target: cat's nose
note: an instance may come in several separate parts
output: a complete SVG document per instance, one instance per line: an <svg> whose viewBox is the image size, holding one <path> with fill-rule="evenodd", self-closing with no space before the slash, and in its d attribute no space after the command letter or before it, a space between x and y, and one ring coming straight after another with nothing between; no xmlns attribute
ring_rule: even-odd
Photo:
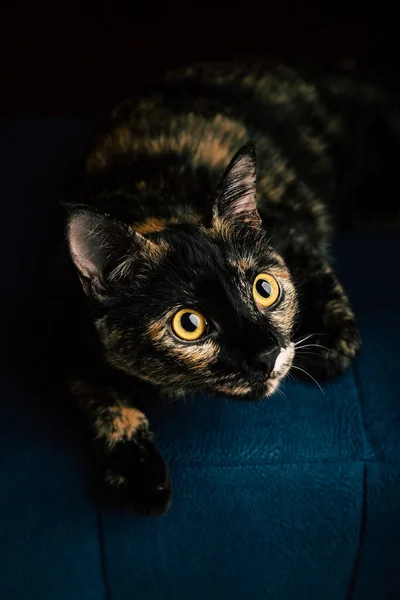
<svg viewBox="0 0 400 600"><path fill-rule="evenodd" d="M269 349L259 354L256 358L254 362L254 367L269 375L273 371L275 363L277 358L280 353L280 349L278 346L274 346Z"/></svg>

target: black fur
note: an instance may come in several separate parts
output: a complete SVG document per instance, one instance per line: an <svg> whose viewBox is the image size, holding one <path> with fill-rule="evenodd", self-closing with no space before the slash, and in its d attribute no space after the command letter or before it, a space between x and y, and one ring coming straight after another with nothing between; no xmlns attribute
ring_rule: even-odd
<svg viewBox="0 0 400 600"><path fill-rule="evenodd" d="M149 398L200 391L250 399L263 397L274 391L290 368L300 376L305 368L324 379L344 370L359 351L360 338L349 302L329 263L329 243L334 223L354 223L361 195L369 198L394 176L393 148L398 148L398 133L391 125L399 123L396 100L364 80L355 82L348 73L326 73L276 66L267 73L263 67L252 65L203 65L174 73L116 109L94 145L67 217L66 242L61 249L51 289L56 317L52 327L56 339L57 361L64 366L69 385L90 425L109 489L142 513L160 515L169 507L171 489L167 468L155 448L144 412ZM197 310L207 318L205 333L201 339L188 343L175 335L171 318L181 307ZM257 303L251 287L260 272L274 276L279 289L279 300L267 309ZM315 360L306 366L301 353L308 342L314 344ZM388 214L394 222L400 213L390 207ZM382 147L381 155L376 149L377 139Z"/></svg>

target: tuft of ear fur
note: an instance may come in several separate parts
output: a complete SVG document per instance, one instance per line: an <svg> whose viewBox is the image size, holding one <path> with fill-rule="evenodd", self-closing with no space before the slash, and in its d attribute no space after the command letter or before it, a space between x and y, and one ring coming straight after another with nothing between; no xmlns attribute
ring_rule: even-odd
<svg viewBox="0 0 400 600"><path fill-rule="evenodd" d="M133 257L142 248L150 242L126 226L115 221L106 216L87 209L78 209L70 214L67 224L67 238L71 257L77 269L84 290L87 295L92 293L97 296L103 295L107 286L107 281L123 263Z"/></svg>
<svg viewBox="0 0 400 600"><path fill-rule="evenodd" d="M213 211L213 224L218 226L221 221L228 224L241 223L246 223L252 226L258 226L262 223L257 210L256 197L256 158L255 149L253 143L249 142L240 148L232 159L225 172L218 187L216 198Z"/></svg>

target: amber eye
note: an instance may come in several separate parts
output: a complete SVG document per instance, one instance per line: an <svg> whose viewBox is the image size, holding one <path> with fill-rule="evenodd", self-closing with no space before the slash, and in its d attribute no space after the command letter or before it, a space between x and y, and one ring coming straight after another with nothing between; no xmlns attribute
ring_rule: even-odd
<svg viewBox="0 0 400 600"><path fill-rule="evenodd" d="M255 300L257 304L265 308L269 307L276 303L279 298L280 294L280 288L278 283L275 278L271 275L266 273L260 273L255 279L253 285L253 295Z"/></svg>
<svg viewBox="0 0 400 600"><path fill-rule="evenodd" d="M204 315L193 309L182 309L174 315L172 322L172 329L176 336L186 341L196 341L206 332L206 321Z"/></svg>

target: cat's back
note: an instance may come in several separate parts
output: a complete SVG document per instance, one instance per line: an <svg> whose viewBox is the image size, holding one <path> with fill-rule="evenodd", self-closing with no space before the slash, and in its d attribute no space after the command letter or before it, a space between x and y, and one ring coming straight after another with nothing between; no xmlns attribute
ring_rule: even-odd
<svg viewBox="0 0 400 600"><path fill-rule="evenodd" d="M338 153L346 147L349 136L349 120L355 119L362 106L382 101L383 96L375 86L358 81L350 71L308 69L280 64L252 63L222 63L200 64L168 73L165 78L143 88L137 95L116 108L104 130L99 136L87 160L83 187L85 197L102 208L116 210L121 218L138 219L149 211L156 216L167 216L166 200L172 196L176 205L184 206L189 202L198 211L214 193L216 184L231 158L241 145L250 140L255 141L258 159L259 193L274 204L281 202L294 180L303 182L319 194L328 197L334 189ZM145 208L142 201L145 194L147 201Z"/></svg>
<svg viewBox="0 0 400 600"><path fill-rule="evenodd" d="M305 78L299 71L284 64L271 65L253 62L249 64L241 63L205 63L172 71L159 81L145 86L132 98L120 104L114 111L105 131L101 136L87 163L88 170L106 169L123 154L134 156L177 152L196 163L204 162L206 166L226 165L226 161L245 139L250 137L269 136L278 147L282 147L286 138L290 138L293 144L300 137L303 144L312 151L317 147L316 137L340 131L340 118L326 108L315 80Z"/></svg>

